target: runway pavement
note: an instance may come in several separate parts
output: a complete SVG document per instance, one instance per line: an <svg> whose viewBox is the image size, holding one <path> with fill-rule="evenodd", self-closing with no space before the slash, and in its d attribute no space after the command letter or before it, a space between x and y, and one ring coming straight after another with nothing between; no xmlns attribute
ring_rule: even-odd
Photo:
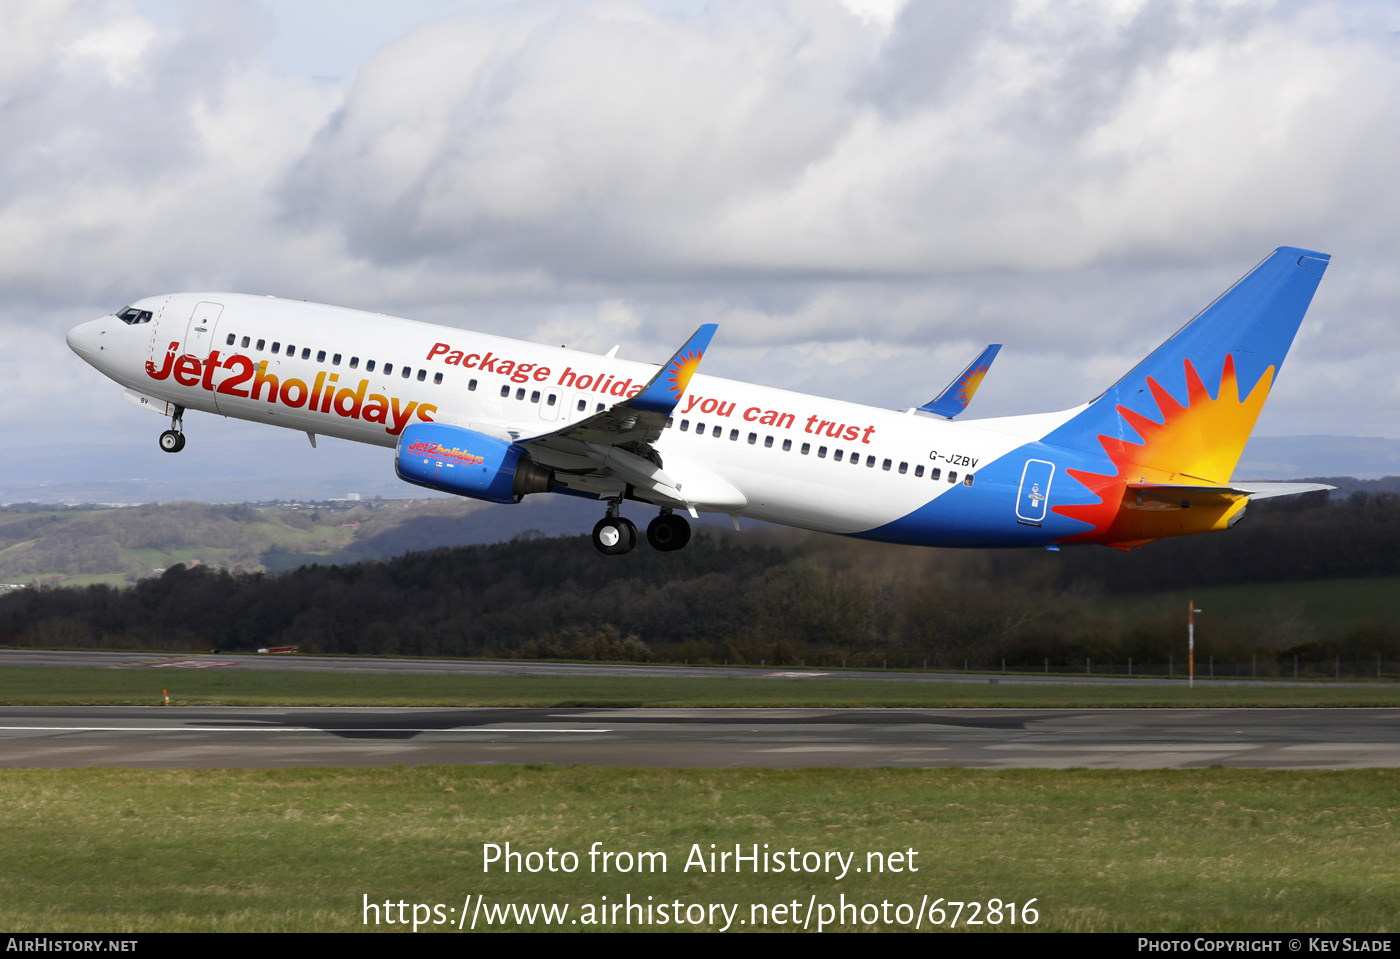
<svg viewBox="0 0 1400 959"><path fill-rule="evenodd" d="M604 676L626 678L814 678L985 684L992 680L1008 684L1132 685L1145 686L1181 683L1183 678L1094 676L1075 674L1026 674L991 672L928 671L903 669L874 670L767 667L694 666L662 664L563 663L524 661L232 654L166 654L142 652L0 649L0 666L184 669L219 668L305 672L332 672L382 674L517 675L546 676ZM1196 684L1223 686L1298 685L1297 681L1211 679L1197 675Z"/></svg>
<svg viewBox="0 0 1400 959"><path fill-rule="evenodd" d="M0 767L89 767L195 768L529 763L680 767L959 766L981 768L1188 768L1210 766L1335 769L1400 765L1400 709L709 709L138 707L0 707Z"/></svg>

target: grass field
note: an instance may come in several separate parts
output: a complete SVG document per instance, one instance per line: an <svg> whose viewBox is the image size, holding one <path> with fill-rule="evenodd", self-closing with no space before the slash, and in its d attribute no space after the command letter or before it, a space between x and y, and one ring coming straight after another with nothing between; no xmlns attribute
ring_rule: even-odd
<svg viewBox="0 0 1400 959"><path fill-rule="evenodd" d="M836 903L921 905L923 895L955 901L1036 901L1039 931L1394 931L1400 890L1400 770L1313 772L1219 769L1150 772L1010 770L651 770L513 767L421 767L262 771L32 770L0 772L0 925L15 931L363 930L363 900L438 904L452 923L466 896L484 895L488 904L568 903L567 920L585 917L584 903L623 902L740 905L733 928L749 928L750 903ZM769 851L857 853L851 867L867 864L866 853L914 850L918 871L834 874L713 874L683 870L693 843L705 854L716 849L768 844ZM576 873L483 873L483 843L510 841L513 851L573 851L582 857ZM587 851L595 841L607 852L664 851L666 873L590 872ZM864 927L905 928L883 916ZM1004 912L1002 924L967 928L1010 931Z"/></svg>
<svg viewBox="0 0 1400 959"><path fill-rule="evenodd" d="M1400 705L1400 685L1359 685L1345 682L1186 688L1185 683L1149 686L1107 685L1031 685L836 679L555 677L486 675L470 676L290 672L247 670L236 667L197 669L0 667L0 705L157 705L165 688L173 703L183 705L558 706L895 706L952 707L1393 706Z"/></svg>

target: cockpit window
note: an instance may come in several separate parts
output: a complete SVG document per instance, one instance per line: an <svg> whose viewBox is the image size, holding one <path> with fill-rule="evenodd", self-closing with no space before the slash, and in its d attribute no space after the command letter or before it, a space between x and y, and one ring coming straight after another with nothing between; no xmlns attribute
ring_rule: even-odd
<svg viewBox="0 0 1400 959"><path fill-rule="evenodd" d="M152 311L140 310L133 307L125 307L115 315L128 325L142 324L151 322L153 315Z"/></svg>

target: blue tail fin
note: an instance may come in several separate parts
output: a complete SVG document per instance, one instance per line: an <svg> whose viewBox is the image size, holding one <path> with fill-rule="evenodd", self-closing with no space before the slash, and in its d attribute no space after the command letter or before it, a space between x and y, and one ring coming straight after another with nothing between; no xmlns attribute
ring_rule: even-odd
<svg viewBox="0 0 1400 959"><path fill-rule="evenodd" d="M1044 438L1046 443L1105 454L1123 471L1126 462L1153 472L1174 473L1218 483L1227 483L1328 264L1329 255L1281 246L1074 418Z"/></svg>

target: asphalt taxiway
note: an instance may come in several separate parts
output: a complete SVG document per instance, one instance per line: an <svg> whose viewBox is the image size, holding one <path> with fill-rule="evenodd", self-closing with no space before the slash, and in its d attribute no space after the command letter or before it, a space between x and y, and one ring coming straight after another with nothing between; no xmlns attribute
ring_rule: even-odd
<svg viewBox="0 0 1400 959"><path fill-rule="evenodd" d="M0 707L0 767L268 768L272 767L530 763L668 767L871 767L875 766L1005 768L1186 768L1210 766L1335 769L1400 765L1400 709L874 709L321 708L317 707L34 707Z"/></svg>

